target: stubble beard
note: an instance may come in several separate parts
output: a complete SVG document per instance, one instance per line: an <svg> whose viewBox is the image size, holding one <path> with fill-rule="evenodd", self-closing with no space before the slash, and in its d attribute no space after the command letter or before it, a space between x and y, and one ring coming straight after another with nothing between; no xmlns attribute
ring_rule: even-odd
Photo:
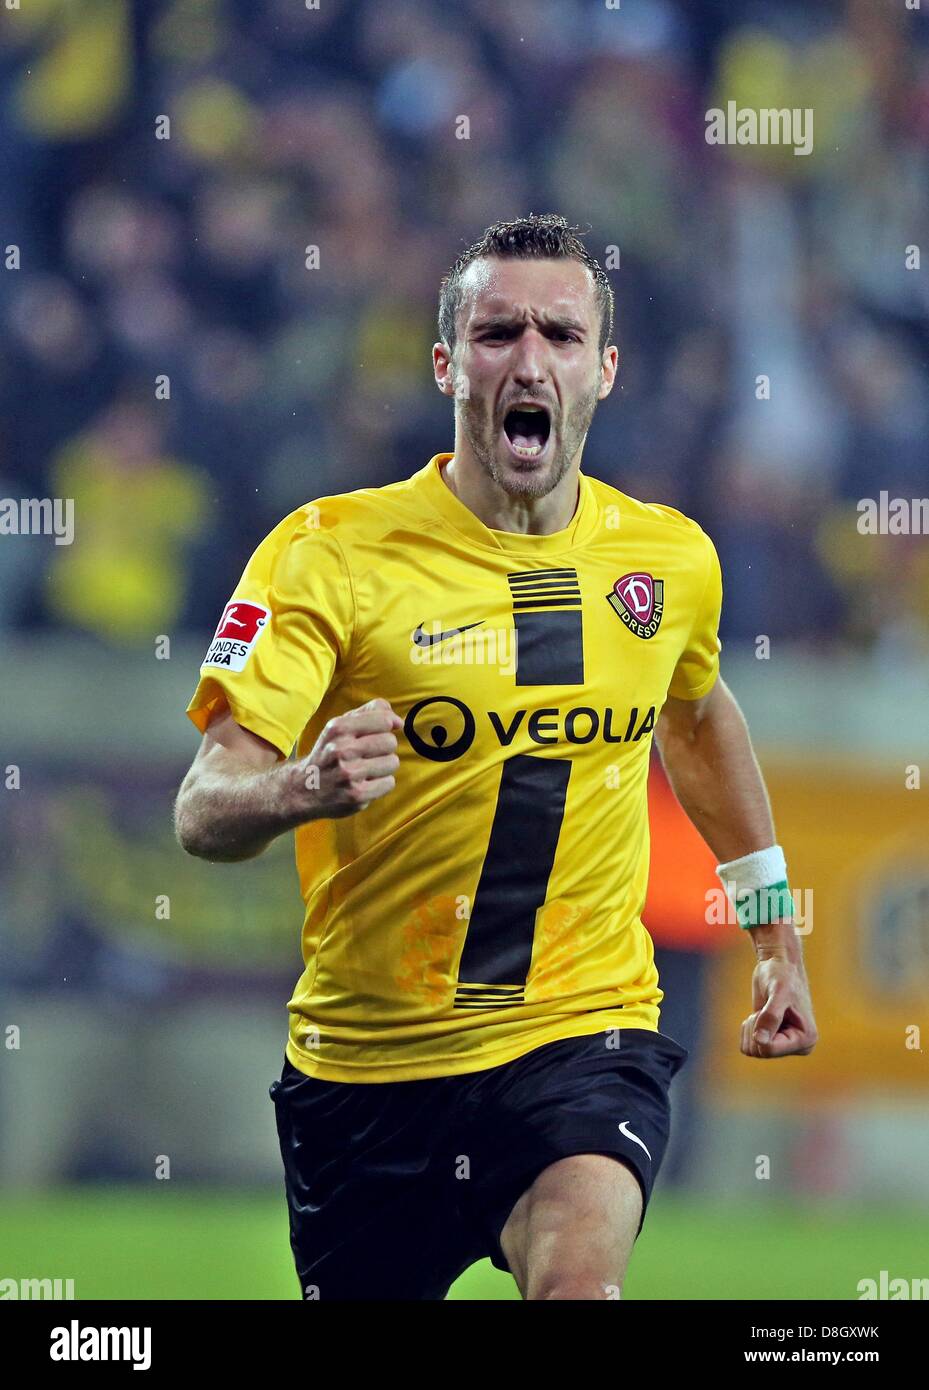
<svg viewBox="0 0 929 1390"><path fill-rule="evenodd" d="M491 408L485 406L481 397L473 397L460 403L459 422L473 454L489 478L511 497L538 498L548 495L563 479L585 438L598 402L599 386L597 382L589 392L574 403L559 434L552 445L552 455L544 469L520 472L512 459L502 466L497 456L498 433ZM551 419L551 432L555 434L556 419Z"/></svg>

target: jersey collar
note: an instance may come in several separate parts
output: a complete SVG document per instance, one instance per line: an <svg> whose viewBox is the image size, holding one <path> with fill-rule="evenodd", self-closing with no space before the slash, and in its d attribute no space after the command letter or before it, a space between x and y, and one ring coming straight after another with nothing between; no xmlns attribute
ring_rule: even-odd
<svg viewBox="0 0 929 1390"><path fill-rule="evenodd" d="M598 527L598 506L589 478L579 470L579 501L574 516L568 526L560 531L544 535L530 535L488 528L451 490L440 472L452 457L453 453L439 453L416 476L431 504L451 527L463 535L473 544L486 549L522 556L541 556L567 552L585 543Z"/></svg>

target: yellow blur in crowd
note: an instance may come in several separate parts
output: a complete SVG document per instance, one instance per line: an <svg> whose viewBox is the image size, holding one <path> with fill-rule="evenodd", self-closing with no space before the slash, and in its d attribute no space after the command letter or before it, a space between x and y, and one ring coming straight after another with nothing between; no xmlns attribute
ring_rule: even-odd
<svg viewBox="0 0 929 1390"><path fill-rule="evenodd" d="M184 603L187 577L183 549L197 535L205 519L207 494L204 478L190 466L162 452L159 426L152 406L119 401L95 427L68 442L55 457L52 472L55 495L74 499L75 530L81 544L60 548L48 578L48 607L59 619L118 644L147 646L160 634L171 631Z"/></svg>

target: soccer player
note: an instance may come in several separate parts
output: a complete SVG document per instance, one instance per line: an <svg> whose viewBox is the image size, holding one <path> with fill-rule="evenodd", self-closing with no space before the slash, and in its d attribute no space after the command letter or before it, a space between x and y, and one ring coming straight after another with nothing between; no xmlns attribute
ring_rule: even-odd
<svg viewBox="0 0 929 1390"><path fill-rule="evenodd" d="M641 915L648 878L647 766L654 736L678 799L708 844L757 956L740 1050L756 1059L810 1053L817 1036L781 852L743 715L719 674L721 578L715 547L700 526L670 506L641 502L579 471L595 406L612 390L617 368L611 287L601 267L561 216L534 216L492 226L443 278L433 375L455 406L455 445L400 482L316 499L285 518L254 552L219 623L188 712L204 739L177 797L176 828L183 848L210 861L246 860L292 830L304 903L303 972L292 998L283 1073L271 1087L283 1160L293 1253L304 1299L442 1299L457 1276L483 1255L513 1274L524 1299L617 1299L669 1135L668 1085L688 1053L659 1030L660 987Z"/></svg>

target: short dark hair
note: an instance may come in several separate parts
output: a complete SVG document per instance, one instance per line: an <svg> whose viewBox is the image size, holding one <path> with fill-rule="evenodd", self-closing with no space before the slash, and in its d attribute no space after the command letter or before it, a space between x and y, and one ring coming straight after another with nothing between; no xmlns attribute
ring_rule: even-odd
<svg viewBox="0 0 929 1390"><path fill-rule="evenodd" d="M612 287L605 272L580 239L582 228L569 226L565 217L550 212L496 223L486 230L480 240L459 255L451 269L441 281L438 323L440 337L450 351L455 351L457 316L463 301L462 281L465 270L476 260L485 257L524 259L575 259L587 267L593 279L601 323L599 349L601 355L611 337L613 328L614 298Z"/></svg>

